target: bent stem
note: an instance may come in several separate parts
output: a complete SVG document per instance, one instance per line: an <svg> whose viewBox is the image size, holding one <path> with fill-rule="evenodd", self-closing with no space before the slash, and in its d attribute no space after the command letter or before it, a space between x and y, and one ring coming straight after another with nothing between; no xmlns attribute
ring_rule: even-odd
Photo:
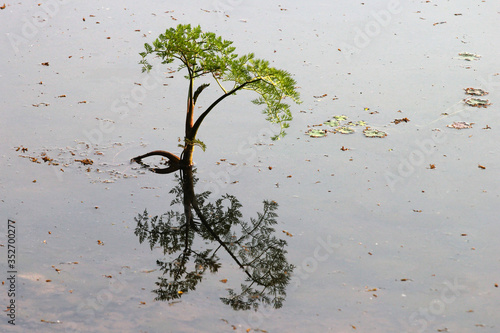
<svg viewBox="0 0 500 333"><path fill-rule="evenodd" d="M161 174L166 174L174 172L181 168L181 159L176 155L166 151L160 150L156 150L151 152L135 157L131 159L131 163L135 162L139 164L144 167L148 168L150 171ZM166 168L155 168L151 167L143 162L142 161L143 158L149 157L150 156L159 156L166 157L168 160L167 164L170 165Z"/></svg>

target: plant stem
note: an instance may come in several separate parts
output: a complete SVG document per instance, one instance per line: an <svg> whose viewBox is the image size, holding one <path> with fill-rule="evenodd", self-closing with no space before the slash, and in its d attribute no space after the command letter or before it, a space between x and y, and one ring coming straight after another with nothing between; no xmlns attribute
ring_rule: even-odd
<svg viewBox="0 0 500 333"><path fill-rule="evenodd" d="M196 139L196 135L199 128L201 124L205 118L212 110L215 106L227 97L235 93L249 84L253 83L262 79L258 78L250 81L245 82L222 95L208 107L206 111L201 114L196 121L191 127L189 131L186 124L186 138L192 142ZM193 159L194 144L186 142L183 154L183 161L185 165L189 166L193 165ZM188 112L188 117L194 115ZM190 84L190 91L192 90L192 86ZM186 123L187 125L188 120L187 118ZM191 119L191 125L192 123L192 117Z"/></svg>

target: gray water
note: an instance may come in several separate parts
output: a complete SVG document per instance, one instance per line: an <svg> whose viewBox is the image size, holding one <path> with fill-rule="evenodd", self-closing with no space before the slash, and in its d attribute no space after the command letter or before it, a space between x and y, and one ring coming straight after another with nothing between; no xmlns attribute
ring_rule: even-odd
<svg viewBox="0 0 500 333"><path fill-rule="evenodd" d="M2 304L8 304L7 219L16 220L16 326L10 325L5 314L0 321L1 332L247 332L461 332L497 332L499 328L499 210L499 136L500 69L498 63L499 4L494 1L382 1L371 4L348 1L285 2L216 0L207 2L55 1L44 3L8 3L0 13L1 44L0 192L2 289ZM186 84L183 75L162 67L149 74L141 74L138 52L166 29L180 23L198 25L234 42L238 54L251 52L294 74L304 104L292 107L294 119L285 138L272 143L269 136L276 129L266 122L259 108L248 101L256 97L246 92L226 100L207 118L198 135L207 145L207 151L195 150L199 193L210 190L214 199L228 192L240 200L245 218L255 217L265 199L279 202L276 236L287 240L287 259L296 266L282 309L260 307L258 311L234 311L220 301L228 288L237 288L246 278L229 256L221 253L222 266L217 274L206 274L196 289L171 302L155 301L152 291L159 276L156 261L164 256L160 248L151 249L134 235L135 217L146 208L152 216L169 211L175 177L145 172L129 162L131 157L159 148L179 154L178 137L183 137ZM361 120L389 134L383 139L364 137L359 129L353 135L329 134L325 138L310 138L304 132L338 114L355 121ZM491 105L483 109L463 104L466 87L483 88ZM213 84L199 100L200 107L207 107L217 92ZM459 120L474 123L471 129L456 130L445 126ZM480 60L468 61L459 58L460 51L481 55ZM58 165L42 161L44 155L54 159ZM407 117L411 121L395 124L393 120ZM92 166L74 161L92 159Z"/></svg>

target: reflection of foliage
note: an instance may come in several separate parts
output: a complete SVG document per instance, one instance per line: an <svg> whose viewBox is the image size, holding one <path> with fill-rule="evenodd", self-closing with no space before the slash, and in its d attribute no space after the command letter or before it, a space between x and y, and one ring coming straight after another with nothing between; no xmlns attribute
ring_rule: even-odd
<svg viewBox="0 0 500 333"><path fill-rule="evenodd" d="M226 194L214 202L207 202L209 191L194 196L194 184L196 180L188 169L180 179L181 184L169 191L177 196L170 205L184 205L183 213L172 210L160 216L149 217L146 210L136 218L137 226L135 232L141 242L148 241L152 250L156 246L163 248L164 254L175 258L169 261L156 260L163 274L156 283L158 287L154 292L158 295L155 300L170 300L179 298L185 293L196 288L207 270L214 274L221 266L217 253L222 247L245 273L247 277L239 292L228 288L229 296L220 300L237 310L244 309L257 309L261 303L280 308L286 295L285 290L290 281L293 265L289 264L285 256L287 242L275 237L273 225L277 224L276 217L277 202L271 201L263 201L264 209L248 222L242 219L240 202L234 196ZM195 250L193 244L196 233L205 240L219 245L215 248ZM196 218L192 214L192 209L196 214Z"/></svg>

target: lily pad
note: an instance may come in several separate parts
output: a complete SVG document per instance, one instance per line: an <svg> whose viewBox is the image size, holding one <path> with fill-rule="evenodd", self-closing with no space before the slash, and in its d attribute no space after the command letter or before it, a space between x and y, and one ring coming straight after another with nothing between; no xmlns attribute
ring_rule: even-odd
<svg viewBox="0 0 500 333"><path fill-rule="evenodd" d="M387 133L376 129L374 129L367 127L363 132L366 137L374 137L383 138L387 136Z"/></svg>
<svg viewBox="0 0 500 333"><path fill-rule="evenodd" d="M447 125L447 127L452 128L459 129L463 129L472 128L473 123L469 123L462 121L458 121L460 122L455 122L449 125Z"/></svg>
<svg viewBox="0 0 500 333"><path fill-rule="evenodd" d="M339 116L334 116L335 119L339 121L344 121L348 119L347 116L343 115Z"/></svg>
<svg viewBox="0 0 500 333"><path fill-rule="evenodd" d="M466 52L462 52L458 54L460 58L467 61L478 60L482 57L481 56L473 53Z"/></svg>
<svg viewBox="0 0 500 333"><path fill-rule="evenodd" d="M487 100L476 98L471 98L473 97L464 100L464 102L470 106L479 107L486 107L492 103L489 103L489 100Z"/></svg>
<svg viewBox="0 0 500 333"><path fill-rule="evenodd" d="M466 94L479 96L483 96L488 94L489 93L481 89L475 88L466 88L464 89L466 93Z"/></svg>
<svg viewBox="0 0 500 333"><path fill-rule="evenodd" d="M326 132L325 130L311 129L306 132L306 134L307 134L311 137L317 138L326 136Z"/></svg>
<svg viewBox="0 0 500 333"><path fill-rule="evenodd" d="M358 121L354 122L350 121L346 126L365 126L368 124L364 121Z"/></svg>
<svg viewBox="0 0 500 333"><path fill-rule="evenodd" d="M341 123L337 120L332 120L334 119L323 122L325 123L323 124L328 125L332 127L338 127L340 124Z"/></svg>
<svg viewBox="0 0 500 333"><path fill-rule="evenodd" d="M347 126L341 126L343 127L339 127L334 130L337 132L343 134L351 134L355 132L354 129L351 128Z"/></svg>

